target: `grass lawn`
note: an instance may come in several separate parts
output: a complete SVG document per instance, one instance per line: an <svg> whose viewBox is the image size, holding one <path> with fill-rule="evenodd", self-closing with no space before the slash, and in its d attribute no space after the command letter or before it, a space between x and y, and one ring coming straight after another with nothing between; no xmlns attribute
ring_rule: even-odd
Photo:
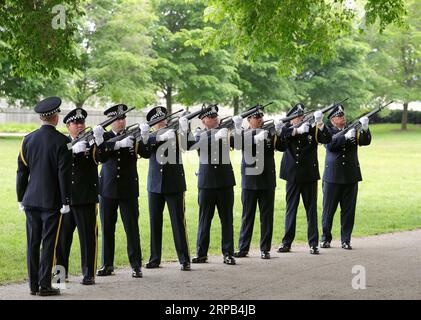
<svg viewBox="0 0 421 320"><path fill-rule="evenodd" d="M399 125L386 125L372 125L373 139L371 146L360 149L359 156L364 180L359 186L356 221L353 236L372 235L395 231L421 228L421 143L421 127L410 126L407 132L399 132ZM15 191L16 161L20 146L20 139L0 138L0 160L2 164L0 168L1 185L0 200L0 284L27 279L26 256L25 215L18 210ZM185 168L187 181L186 204L186 217L191 256L195 256L195 246L198 216L196 171L198 166L198 158L195 152L184 153ZM141 241L144 263L149 259L149 226L147 206L146 181L148 161L140 160L138 164L140 179L140 198L139 196ZM284 233L285 197L285 182L277 179L274 227L273 250L280 242ZM127 266L126 239L121 220L119 217L116 236L116 266ZM168 215L165 211L163 242L163 260L175 260L176 256ZM241 188L237 186L235 190L234 224L235 244L237 244L241 220ZM220 254L220 223L216 213L212 224L210 254ZM304 243L306 241L307 227L305 215L302 205L300 205L297 222L296 242ZM80 274L80 259L78 239L76 231L72 250L70 274ZM236 177L237 185L241 185L240 166L241 154L235 151L231 155ZM257 214L253 240L253 246L258 248L260 229ZM334 239L338 239L340 229L338 211L334 224ZM319 188L319 230L321 230L321 214L322 194L320 181ZM325 152L324 147L319 147L320 168L323 168ZM282 154L276 153L277 170ZM100 266L100 255L97 262Z"/></svg>

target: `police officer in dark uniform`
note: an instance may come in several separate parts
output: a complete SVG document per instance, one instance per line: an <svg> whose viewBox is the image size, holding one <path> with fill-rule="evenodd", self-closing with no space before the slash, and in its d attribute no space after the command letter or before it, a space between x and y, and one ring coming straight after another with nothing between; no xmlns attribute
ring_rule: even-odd
<svg viewBox="0 0 421 320"><path fill-rule="evenodd" d="M72 243L74 231L77 225L79 237L81 256L81 264L83 277L82 284L87 285L91 285L95 283L96 262L97 254L97 216L98 190L98 164L104 151L102 142L98 148L95 143L90 146L85 140L75 143L72 149L73 158L72 169L72 183L70 207L71 211L63 217L62 224L57 250L57 264L63 266L66 271L66 279L68 276L70 251ZM84 109L76 108L68 113L63 120L69 132L69 142L77 138L78 134L85 129L85 120L87 117L87 113ZM102 127L99 126L94 129L97 133L98 137L102 138L103 132Z"/></svg>
<svg viewBox="0 0 421 320"><path fill-rule="evenodd" d="M107 152L101 169L99 183L100 205L100 215L102 226L102 266L97 273L98 276L108 276L112 274L114 270L115 228L117 217L117 211L119 207L127 238L127 250L130 263L132 270L132 277L137 278L142 278L141 263L142 259L141 252L138 220L139 216L138 202L139 190L139 186L137 168L137 156L148 157L150 156L143 142L135 143L133 137L129 136L117 142L108 142L106 141L122 133L126 125L125 114L121 118L112 123L112 130L104 134L104 138ZM103 112L105 115L111 117L122 113L129 108L123 104L119 104L109 108Z"/></svg>
<svg viewBox="0 0 421 320"><path fill-rule="evenodd" d="M194 136L196 143L188 149L190 150L198 150L200 162L198 176L198 186L199 218L197 238L197 256L192 259L192 263L206 263L208 258L207 256L209 245L211 224L215 211L215 207L217 208L221 222L222 236L222 244L223 262L229 265L235 265L233 238L233 214L235 177L229 156L229 150L233 143L233 139L226 128L215 130L219 124L218 111L218 107L215 105L199 115L206 130Z"/></svg>
<svg viewBox="0 0 421 320"><path fill-rule="evenodd" d="M358 189L358 182L362 180L361 172L358 157L358 146L365 146L371 144L371 135L368 125L369 120L368 117L363 117L359 120L363 127L357 133L355 129L351 129L344 134L334 137L331 142L325 145L326 149L326 155L325 168L323 178L323 216L322 221L323 231L321 248L330 248L332 237L331 231L333 222L334 215L339 203L341 208L341 238L342 248L349 250L353 248L350 243L352 230L353 230ZM333 136L342 130L346 128L346 122L343 105L338 105L328 116L332 124L330 131Z"/></svg>
<svg viewBox="0 0 421 320"><path fill-rule="evenodd" d="M150 136L148 141L151 154L149 161L149 167L147 184L150 221L151 249L151 255L149 261L145 266L147 268L158 268L161 262L162 242L163 213L165 202L167 204L172 226L174 240L178 258L181 265L181 270L186 271L190 271L190 260L186 230L184 199L184 195L186 188L184 169L182 161L178 138L172 129L165 130L166 119L153 126L157 133ZM167 116L167 112L166 108L159 106L150 110L146 116L147 122Z"/></svg>
<svg viewBox="0 0 421 320"><path fill-rule="evenodd" d="M242 118L238 116L232 117L236 127L235 134L235 139L240 139L240 143L236 143L235 146L240 146L243 154L241 167L242 183L242 201L243 207L241 228L239 242L239 250L233 255L240 258L247 256L252 238L255 217L257 205L259 202L260 214L261 234L260 241L261 259L270 259L270 252L273 230L273 222L274 202L276 183L276 174L274 158L275 145L277 138L276 132L270 132L263 130L259 130L263 124L263 114L262 110L258 110L247 118L250 129L246 131L241 129ZM254 168L256 172L249 170Z"/></svg>
<svg viewBox="0 0 421 320"><path fill-rule="evenodd" d="M60 112L61 99L57 97L50 97L41 101L36 105L35 110L40 116L42 126L24 138L18 158L17 181L16 185L18 202L20 210L24 210L26 214L27 244L27 262L30 290L31 295L49 296L60 294L60 290L52 288L51 284L52 276L52 269L55 262L55 252L62 216L70 211L71 173L71 153L66 146L67 138L55 129L59 119L58 113Z"/></svg>
<svg viewBox="0 0 421 320"><path fill-rule="evenodd" d="M282 245L278 248L278 252L289 252L293 241L295 237L297 211L301 195L306 210L308 227L308 241L311 254L318 254L317 198L317 182L320 178L317 154L317 148L319 143L325 144L331 142L331 134L322 121L323 115L322 111L315 111L314 116L316 125L312 128L307 121L297 128L293 128L303 120L304 106L302 103L297 103L287 114L288 117L296 114L297 117L291 120L291 124L286 125L282 130L281 139L278 139L277 150L284 152L281 163L280 178L286 180L286 205L285 228L285 234L282 240Z"/></svg>

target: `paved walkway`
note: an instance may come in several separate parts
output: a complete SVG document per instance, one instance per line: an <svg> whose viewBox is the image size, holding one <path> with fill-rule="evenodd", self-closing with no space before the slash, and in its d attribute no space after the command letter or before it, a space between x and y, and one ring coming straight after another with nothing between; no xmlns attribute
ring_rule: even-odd
<svg viewBox="0 0 421 320"><path fill-rule="evenodd" d="M119 269L113 277L97 278L97 284L93 286L83 286L79 284L81 277L71 277L66 290L62 290L62 295L50 299L144 299L148 300L167 299L216 299L223 300L236 299L240 300L251 299L421 299L421 230L353 239L354 250L347 251L340 248L340 243L334 240L332 249L322 249L319 256L310 255L306 246L293 246L293 252L281 254L272 251L272 260L261 260L257 251L251 252L249 258L237 259L237 266L224 265L220 256L212 256L208 264L192 265L192 272L181 272L177 262L165 263L158 269L143 269L144 279L131 279L129 269ZM0 286L0 299L46 299L42 297L30 296L26 282L25 283ZM353 277L352 268L357 265L364 266L366 274L366 289L355 290L352 286Z"/></svg>

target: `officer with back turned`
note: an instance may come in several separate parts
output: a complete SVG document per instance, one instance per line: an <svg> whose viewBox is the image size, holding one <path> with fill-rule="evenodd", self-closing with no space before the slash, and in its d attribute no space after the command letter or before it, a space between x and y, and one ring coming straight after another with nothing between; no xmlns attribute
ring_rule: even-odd
<svg viewBox="0 0 421 320"><path fill-rule="evenodd" d="M27 262L30 291L32 295L48 296L60 294L60 290L52 288L52 269L55 262L55 251L63 213L67 215L70 210L71 178L71 166L72 162L71 153L67 148L67 137L56 130L59 118L61 99L57 97L50 97L41 101L36 105L35 110L40 116L43 126L24 137L18 159L18 164L16 185L17 195L20 210L24 210L26 214L27 254Z"/></svg>

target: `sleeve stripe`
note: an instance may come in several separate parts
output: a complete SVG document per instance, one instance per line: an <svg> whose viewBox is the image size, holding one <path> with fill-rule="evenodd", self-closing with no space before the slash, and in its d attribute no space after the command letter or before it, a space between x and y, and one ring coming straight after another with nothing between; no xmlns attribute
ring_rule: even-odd
<svg viewBox="0 0 421 320"><path fill-rule="evenodd" d="M24 139L23 139L21 144L20 157L25 166L29 166L28 165L24 157L23 152L23 145Z"/></svg>

